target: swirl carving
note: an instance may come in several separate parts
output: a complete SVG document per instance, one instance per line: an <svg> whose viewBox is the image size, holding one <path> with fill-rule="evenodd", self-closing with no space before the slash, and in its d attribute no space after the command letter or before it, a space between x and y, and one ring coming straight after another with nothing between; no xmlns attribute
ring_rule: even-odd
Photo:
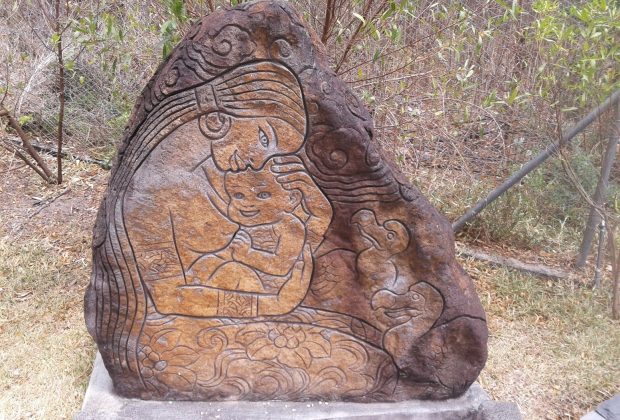
<svg viewBox="0 0 620 420"><path fill-rule="evenodd" d="M247 57L251 56L256 48L256 44L247 30L231 23L218 30L209 32L209 36L200 43L197 43L197 48L204 60L201 64L206 67L210 66L223 67L228 68L240 62Z"/></svg>
<svg viewBox="0 0 620 420"><path fill-rule="evenodd" d="M199 119L199 124L201 132L208 138L214 140L220 139L226 135L230 129L232 122L231 117L217 112L213 112L202 116Z"/></svg>
<svg viewBox="0 0 620 420"><path fill-rule="evenodd" d="M285 39L276 39L272 44L270 48L270 54L271 58L276 59L285 59L290 57L293 53L293 49L290 43Z"/></svg>

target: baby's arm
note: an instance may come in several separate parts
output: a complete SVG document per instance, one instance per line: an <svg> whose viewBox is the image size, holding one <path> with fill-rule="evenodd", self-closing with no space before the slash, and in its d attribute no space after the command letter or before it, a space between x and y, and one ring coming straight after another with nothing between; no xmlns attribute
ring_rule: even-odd
<svg viewBox="0 0 620 420"><path fill-rule="evenodd" d="M266 252L249 247L240 247L233 250L233 257L235 260L257 269L265 273L280 276L286 275L290 270L301 253L305 239L305 229L303 224L299 219L292 215L288 215L279 222L273 225L276 234L279 240L275 253Z"/></svg>

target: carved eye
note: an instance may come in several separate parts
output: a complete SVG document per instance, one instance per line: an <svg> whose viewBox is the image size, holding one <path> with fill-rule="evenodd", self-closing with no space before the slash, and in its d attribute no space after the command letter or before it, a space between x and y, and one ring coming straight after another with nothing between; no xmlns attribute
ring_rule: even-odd
<svg viewBox="0 0 620 420"><path fill-rule="evenodd" d="M238 192L233 195L233 198L241 200L240 199L246 198L244 197L246 196L242 193Z"/></svg>
<svg viewBox="0 0 620 420"><path fill-rule="evenodd" d="M394 233L390 232L387 235L387 239L390 240L394 239L395 235Z"/></svg>
<svg viewBox="0 0 620 420"><path fill-rule="evenodd" d="M269 192L263 191L264 192L260 192L257 196L261 199L267 199L271 197L271 194Z"/></svg>
<svg viewBox="0 0 620 420"><path fill-rule="evenodd" d="M262 129L259 128L259 140L262 146L266 148L269 146L269 139Z"/></svg>

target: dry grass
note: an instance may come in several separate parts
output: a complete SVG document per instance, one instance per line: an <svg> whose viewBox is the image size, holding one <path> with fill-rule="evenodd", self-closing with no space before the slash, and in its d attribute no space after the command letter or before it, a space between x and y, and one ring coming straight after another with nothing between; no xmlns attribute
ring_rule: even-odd
<svg viewBox="0 0 620 420"><path fill-rule="evenodd" d="M90 233L103 180L106 175L97 169L77 163L68 163L66 173L68 182L62 186L45 186L25 168L10 170L0 182L0 346L0 418L71 418L80 407L89 376L95 349L84 325L82 295L89 278L90 262ZM12 161L0 154L0 171L11 168ZM48 204L48 200L56 197L55 201Z"/></svg>
<svg viewBox="0 0 620 420"><path fill-rule="evenodd" d="M62 186L46 186L24 168L15 169L16 162L0 153L0 172L4 174L0 182L0 382L0 418L70 418L79 410L90 372L95 347L85 330L82 311L82 296L89 277L90 263L90 233L99 200L107 178L107 173L95 167L72 162L67 164L67 183ZM480 379L484 388L496 399L517 402L527 419L552 418L577 418L620 388L620 372L616 362L620 359L620 324L609 319L609 295L603 292L593 292L576 283L565 284L550 282L472 261L462 261L474 279L487 310L491 332L489 361Z"/></svg>
<svg viewBox="0 0 620 420"><path fill-rule="evenodd" d="M470 260L465 262L465 268L475 280L479 294L486 309L490 327L489 360L480 378L481 385L496 399L517 402L526 419L578 418L604 400L617 393L620 388L620 323L610 319L610 305L609 284L605 284L601 291L593 291L580 283L548 281Z"/></svg>
<svg viewBox="0 0 620 420"><path fill-rule="evenodd" d="M69 418L80 404L88 377L88 371L94 348L86 336L83 321L81 297L82 287L87 274L81 262L76 263L46 238L34 237L26 241L18 243L4 239L0 242L0 267L2 296L0 300L0 346L3 350L0 356L0 385L2 392L0 398L0 412L11 418Z"/></svg>

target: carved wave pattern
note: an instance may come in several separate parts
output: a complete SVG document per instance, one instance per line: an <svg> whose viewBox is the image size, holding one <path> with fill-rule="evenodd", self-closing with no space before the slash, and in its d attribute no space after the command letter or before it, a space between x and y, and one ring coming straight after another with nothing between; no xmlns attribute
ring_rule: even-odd
<svg viewBox="0 0 620 420"><path fill-rule="evenodd" d="M356 130L340 130L324 133L319 132L309 139L305 151L307 157L304 161L313 177L324 193L331 201L341 203L395 202L401 198L399 184L393 175L392 170L381 161L373 143L360 144L348 139L360 135ZM364 166L360 167L360 162L365 162Z"/></svg>
<svg viewBox="0 0 620 420"><path fill-rule="evenodd" d="M341 332L306 323L282 322L255 322L225 325L217 321L198 323L204 327L196 331L197 323L188 324L186 319L171 317L163 326L161 320L147 321L141 341L139 356L142 373L147 387L161 395L173 395L178 398L272 400L333 399L333 389L337 388L344 399L368 401L382 399L392 394L396 385L396 370L390 357L384 352Z"/></svg>

